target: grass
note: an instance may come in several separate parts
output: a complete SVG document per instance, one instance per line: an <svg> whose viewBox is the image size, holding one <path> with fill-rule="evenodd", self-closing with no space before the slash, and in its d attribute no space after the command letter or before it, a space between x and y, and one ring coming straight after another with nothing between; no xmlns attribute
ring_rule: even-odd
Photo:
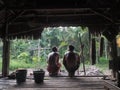
<svg viewBox="0 0 120 90"><path fill-rule="evenodd" d="M11 60L9 70L14 70L20 68L30 68L35 66L32 64L27 63L20 61Z"/></svg>
<svg viewBox="0 0 120 90"><path fill-rule="evenodd" d="M102 57L98 60L100 61L95 64L96 65L91 65L90 61L86 61L85 63L85 67L86 69L92 67L90 66L95 66L97 68L103 73L104 73L109 70L109 60L105 59L107 58ZM82 71L83 69L83 63L81 63L80 68Z"/></svg>
<svg viewBox="0 0 120 90"><path fill-rule="evenodd" d="M37 68L41 69L39 68L46 69L47 65L46 61L39 62L33 63L26 63L22 61L15 60L11 60L10 63L10 65L9 70L12 71L13 71L19 68L34 68L39 69ZM101 72L102 71L103 72L109 69L108 66L109 68L108 63L110 61L106 60L106 58L102 57L101 57L99 61L95 66L99 68ZM62 63L62 60L60 60L60 62L62 65L61 70L65 70L65 69ZM0 72L2 69L2 60L0 60ZM87 63L85 64L86 68L90 66L90 63ZM83 64L81 62L80 67L81 70L83 68Z"/></svg>
<svg viewBox="0 0 120 90"><path fill-rule="evenodd" d="M95 65L103 72L106 72L104 71L109 70L109 60L105 59L107 58L102 57L98 60L100 61Z"/></svg>

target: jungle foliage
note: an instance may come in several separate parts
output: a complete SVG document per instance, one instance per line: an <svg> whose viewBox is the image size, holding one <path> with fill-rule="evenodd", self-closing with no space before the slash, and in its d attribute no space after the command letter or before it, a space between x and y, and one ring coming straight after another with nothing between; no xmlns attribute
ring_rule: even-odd
<svg viewBox="0 0 120 90"><path fill-rule="evenodd" d="M54 46L57 46L60 54L61 61L62 63L62 60L63 56L67 49L68 45L72 44L73 45L75 46L75 50L79 55L81 52L81 42L84 46L83 52L84 58L84 59L86 62L86 63L90 61L90 47L89 36L89 32L87 27L47 27L49 28L44 28L44 29L41 35L41 38L37 40L23 39L19 39L11 40L10 55L10 70L14 70L18 68L46 68L46 62L48 53L51 52L51 48ZM0 54L2 57L2 43L0 43ZM98 48L99 46L99 42L98 40L96 44Z"/></svg>

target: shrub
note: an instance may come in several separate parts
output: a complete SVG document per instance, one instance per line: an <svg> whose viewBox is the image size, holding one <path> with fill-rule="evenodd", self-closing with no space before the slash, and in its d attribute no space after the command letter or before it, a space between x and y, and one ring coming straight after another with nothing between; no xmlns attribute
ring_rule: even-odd
<svg viewBox="0 0 120 90"><path fill-rule="evenodd" d="M8 69L13 70L20 68L31 68L35 66L34 64L30 64L20 61L19 62L16 60L11 60L10 64L10 68Z"/></svg>

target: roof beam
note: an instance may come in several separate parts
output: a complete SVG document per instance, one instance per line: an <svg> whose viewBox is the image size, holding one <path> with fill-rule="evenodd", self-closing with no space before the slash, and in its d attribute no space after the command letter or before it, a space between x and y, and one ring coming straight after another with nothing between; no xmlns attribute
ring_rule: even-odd
<svg viewBox="0 0 120 90"><path fill-rule="evenodd" d="M92 23L96 24L94 23L102 23L100 24L104 23L108 23L108 21L98 16L84 16L74 15L70 15L66 16L68 15L64 16L66 15L60 15L56 16L52 15L54 16L43 16L35 17L37 16L33 17L20 17L17 19L16 19L14 23L21 22L32 22L32 21L36 23L47 23L45 24L53 22L54 23L60 22L65 23L66 22L70 23L71 21L71 23L76 22L83 23L84 22L93 24Z"/></svg>
<svg viewBox="0 0 120 90"><path fill-rule="evenodd" d="M4 5L4 4L3 0L0 0L0 4L3 5Z"/></svg>
<svg viewBox="0 0 120 90"><path fill-rule="evenodd" d="M117 2L117 0L93 0L92 2L89 0L68 0L70 1L66 0L5 0L4 2L6 6L10 9L55 9L59 8L57 9L62 8L75 8L73 9L78 8L86 8L88 7L95 8L93 7L97 8L110 7L116 4Z"/></svg>
<svg viewBox="0 0 120 90"><path fill-rule="evenodd" d="M13 22L20 16L24 13L24 10L20 11L20 12L16 14L11 16L10 18L9 16L8 23L9 24Z"/></svg>
<svg viewBox="0 0 120 90"><path fill-rule="evenodd" d="M49 15L22 15L18 17L21 18L28 18L41 17L68 17L66 16L71 17L69 16L74 17L78 16L76 17L81 16L94 16L96 14L91 14L93 13L89 14L64 14L52 15L53 14Z"/></svg>
<svg viewBox="0 0 120 90"><path fill-rule="evenodd" d="M22 31L21 32L16 32L8 35L9 36L19 35L19 34L26 34L26 33L31 33L32 34L33 32L41 32L41 29L42 27L36 27L36 28L32 28L28 30ZM32 32L32 33L31 32Z"/></svg>
<svg viewBox="0 0 120 90"><path fill-rule="evenodd" d="M98 11L94 9L90 9L91 11L95 13L95 14L100 16L106 19L112 23L115 23L113 19L110 17L106 15L102 12L98 12Z"/></svg>

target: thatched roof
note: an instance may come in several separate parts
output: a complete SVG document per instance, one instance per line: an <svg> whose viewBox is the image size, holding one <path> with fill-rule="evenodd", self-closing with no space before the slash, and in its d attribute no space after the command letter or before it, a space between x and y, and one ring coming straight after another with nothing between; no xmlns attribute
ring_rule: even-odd
<svg viewBox="0 0 120 90"><path fill-rule="evenodd" d="M5 37L13 39L17 37L18 38L27 38L32 37L37 39L38 38L39 38L42 31L44 27L63 26L86 26L90 27L90 30L93 31L95 31L94 30L99 32L103 31L108 27L112 25L113 26L119 26L120 24L120 0L0 0L0 29L1 27L0 34L1 32L0 37L3 38ZM6 24L7 22L7 27L5 30Z"/></svg>

